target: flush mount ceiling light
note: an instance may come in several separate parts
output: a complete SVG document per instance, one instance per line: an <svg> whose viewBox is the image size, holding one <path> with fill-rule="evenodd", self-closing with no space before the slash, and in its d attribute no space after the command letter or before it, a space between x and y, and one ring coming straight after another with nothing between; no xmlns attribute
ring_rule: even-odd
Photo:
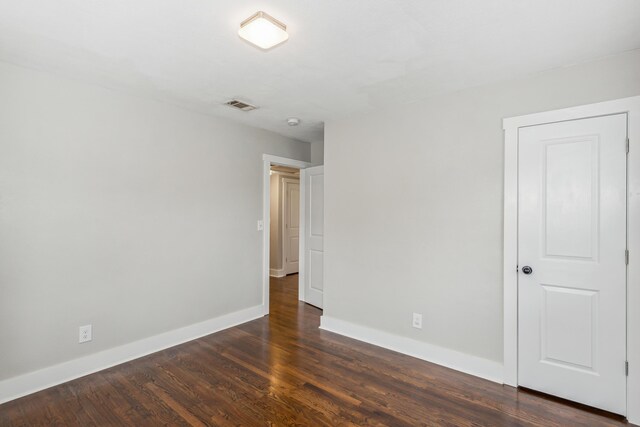
<svg viewBox="0 0 640 427"><path fill-rule="evenodd" d="M286 31L286 25L262 11L259 11L241 23L238 33L240 37L257 46L265 50L269 49L287 40L289 37Z"/></svg>
<svg viewBox="0 0 640 427"><path fill-rule="evenodd" d="M292 117L287 119L287 122L289 126L296 126L300 124L300 119L296 118L297 117Z"/></svg>

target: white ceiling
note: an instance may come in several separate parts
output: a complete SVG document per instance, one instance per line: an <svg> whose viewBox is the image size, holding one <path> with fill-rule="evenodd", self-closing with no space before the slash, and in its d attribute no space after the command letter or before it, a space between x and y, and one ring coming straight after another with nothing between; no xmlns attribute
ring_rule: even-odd
<svg viewBox="0 0 640 427"><path fill-rule="evenodd" d="M263 0L0 0L0 59L168 100L196 110L232 119L306 141L322 140L324 121L384 106L402 104L442 93L576 63L640 47L640 0ZM236 36L239 23L259 9L286 23L291 39L268 52L258 50ZM236 97L261 107L245 114L220 104ZM285 120L288 116L301 117L302 125L289 128Z"/></svg>

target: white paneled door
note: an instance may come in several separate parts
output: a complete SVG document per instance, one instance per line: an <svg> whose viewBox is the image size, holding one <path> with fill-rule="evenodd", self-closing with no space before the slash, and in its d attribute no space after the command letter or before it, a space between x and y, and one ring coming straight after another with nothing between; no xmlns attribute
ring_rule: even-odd
<svg viewBox="0 0 640 427"><path fill-rule="evenodd" d="M323 295L324 251L323 247L324 225L324 166L318 166L301 170L305 187L305 204L304 208L305 214L305 259L303 279L304 283L304 301L320 308L323 308Z"/></svg>
<svg viewBox="0 0 640 427"><path fill-rule="evenodd" d="M626 113L522 128L519 132L519 154L518 317L518 379L519 385L616 413L626 415L626 156L627 120Z"/></svg>
<svg viewBox="0 0 640 427"><path fill-rule="evenodd" d="M283 240L284 250L284 266L285 274L289 274L298 273L299 267L299 231L300 192L299 181L296 179L283 178L284 208L283 226L284 236Z"/></svg>

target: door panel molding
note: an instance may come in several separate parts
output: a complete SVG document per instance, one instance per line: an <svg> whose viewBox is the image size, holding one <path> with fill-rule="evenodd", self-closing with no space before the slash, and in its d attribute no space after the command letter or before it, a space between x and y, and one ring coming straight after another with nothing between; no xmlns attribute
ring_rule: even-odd
<svg viewBox="0 0 640 427"><path fill-rule="evenodd" d="M627 195L627 248L629 252L629 263L627 267L627 357L629 364L629 374L627 380L627 417L630 422L640 424L640 96L636 96L617 100L503 119L503 126L505 138L504 195L504 273L503 277L504 317L504 384L518 387L518 275L517 271L518 255L518 137L519 129L532 126L625 113L628 117L627 126L627 133L629 140Z"/></svg>

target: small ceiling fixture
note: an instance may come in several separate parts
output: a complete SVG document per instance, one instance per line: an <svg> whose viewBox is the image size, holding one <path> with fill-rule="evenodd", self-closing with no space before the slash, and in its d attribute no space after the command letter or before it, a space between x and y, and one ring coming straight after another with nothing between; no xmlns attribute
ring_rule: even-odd
<svg viewBox="0 0 640 427"><path fill-rule="evenodd" d="M262 11L259 11L241 23L238 33L240 37L265 50L269 49L287 40L289 37L286 31L286 25Z"/></svg>
<svg viewBox="0 0 640 427"><path fill-rule="evenodd" d="M293 117L287 119L287 122L289 126L296 126L300 124L300 119Z"/></svg>

